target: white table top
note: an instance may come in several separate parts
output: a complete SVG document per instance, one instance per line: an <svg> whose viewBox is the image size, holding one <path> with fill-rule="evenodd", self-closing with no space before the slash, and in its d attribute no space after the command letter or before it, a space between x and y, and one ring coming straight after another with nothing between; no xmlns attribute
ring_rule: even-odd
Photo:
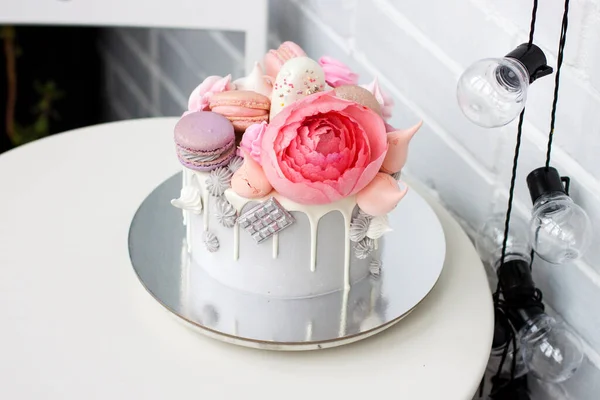
<svg viewBox="0 0 600 400"><path fill-rule="evenodd" d="M172 138L173 117L112 123L82 129L51 137L0 155L0 399L234 399L354 399L381 396L403 399L470 400L486 367L493 331L493 312L490 292L481 262L464 232L442 207L416 185L412 184L431 204L443 224L448 244L444 271L432 292L411 314L394 327L368 340L334 349L299 353L282 353L249 349L222 343L203 336L183 326L150 297L138 281L130 265L127 244L129 224L139 204L157 185L181 169L174 154Z"/></svg>

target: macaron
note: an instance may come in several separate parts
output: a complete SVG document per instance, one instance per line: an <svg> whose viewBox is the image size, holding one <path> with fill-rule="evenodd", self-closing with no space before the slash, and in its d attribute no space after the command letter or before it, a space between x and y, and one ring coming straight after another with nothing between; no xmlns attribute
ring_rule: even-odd
<svg viewBox="0 0 600 400"><path fill-rule="evenodd" d="M264 59L265 71L267 75L273 78L277 77L277 75L282 66L289 60L296 57L303 57L307 55L302 48L294 42L286 41L280 45L278 49L272 49L266 54Z"/></svg>
<svg viewBox="0 0 600 400"><path fill-rule="evenodd" d="M212 94L210 101L210 108L212 112L220 114L227 118L233 125L235 132L242 133L251 125L264 122L268 122L270 106L270 99L262 94L251 91L236 90Z"/></svg>
<svg viewBox="0 0 600 400"><path fill-rule="evenodd" d="M184 114L174 127L174 137L178 159L185 167L200 171L209 171L228 164L235 155L236 150L234 129L232 123L222 115L207 111L199 111Z"/></svg>

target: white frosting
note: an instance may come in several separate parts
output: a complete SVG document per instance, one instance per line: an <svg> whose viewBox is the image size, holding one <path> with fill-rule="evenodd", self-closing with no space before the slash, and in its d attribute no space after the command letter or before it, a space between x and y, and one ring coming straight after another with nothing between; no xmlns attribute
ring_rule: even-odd
<svg viewBox="0 0 600 400"><path fill-rule="evenodd" d="M171 201L172 205L181 209L182 209L183 219L183 223L186 228L186 233L188 252L191 251L193 230L190 222L192 213L197 215L202 213L203 205L197 180L194 175L184 168L183 177L183 182L180 197Z"/></svg>
<svg viewBox="0 0 600 400"><path fill-rule="evenodd" d="M272 86L266 80L262 69L259 63L255 62L254 68L248 76L235 80L233 83L236 87L237 90L244 90L253 91L263 95L270 98L272 90Z"/></svg>
<svg viewBox="0 0 600 400"><path fill-rule="evenodd" d="M370 222L366 235L368 237L375 240L375 248L377 249L378 246L377 239L381 238L384 234L391 231L393 229L389 225L387 214L382 216L374 217Z"/></svg>
<svg viewBox="0 0 600 400"><path fill-rule="evenodd" d="M264 340L268 338L275 341L282 340L289 342L314 342L338 336L355 334L366 317L375 311L366 307L375 305L370 299L372 291L372 280L364 279L353 285L351 290L343 290L314 298L295 301L274 298L266 300L263 296L252 295L229 288L209 277L204 269L193 262L190 271L190 310L192 314L196 313L200 314L209 307L214 308L218 316L211 328L219 331L230 332L234 335L250 339ZM347 315L360 315L351 319ZM205 316L199 315L202 321ZM293 312L293 318L289 317ZM280 321L286 321L285 325Z"/></svg>
<svg viewBox="0 0 600 400"><path fill-rule="evenodd" d="M338 211L343 215L345 223L346 239L345 237L346 247L345 252L349 255L350 251L349 228L353 210L356 205L355 196L351 196L330 204L320 205L306 205L295 202L285 197L274 191L264 197L257 199L250 199L240 196L231 189L224 191L227 199L239 213L243 209L245 205L252 201L262 202L267 200L272 197L276 198L283 207L289 211L297 211L305 213L309 220L311 230L310 235L311 250L310 251L310 270L314 272L316 268L317 248L317 233L319 220L325 215L333 211ZM349 257L345 257L344 266L345 271L349 269ZM348 273L345 273L344 284L349 287Z"/></svg>
<svg viewBox="0 0 600 400"><path fill-rule="evenodd" d="M273 236L273 259L275 259L278 257L279 247L279 237L278 233L275 233Z"/></svg>
<svg viewBox="0 0 600 400"><path fill-rule="evenodd" d="M369 274L369 259L359 260L352 256L352 248L350 240L350 223L356 204L354 196L326 205L308 206L294 202L274 192L262 198L250 199L238 195L229 188L221 198L210 196L206 183L207 172L187 170L187 174L193 175L199 186L203 205L203 212L201 216L191 215L187 238L192 245L192 257L215 279L230 287L253 293L261 293L272 297L301 298L330 293L337 290L349 290L352 283L361 280ZM218 222L218 202L226 199L239 215L255 203L267 200L273 196L281 206L294 215L296 222L259 245L236 223L231 229ZM215 253L208 252L201 238L208 229L216 235L219 241L219 249Z"/></svg>

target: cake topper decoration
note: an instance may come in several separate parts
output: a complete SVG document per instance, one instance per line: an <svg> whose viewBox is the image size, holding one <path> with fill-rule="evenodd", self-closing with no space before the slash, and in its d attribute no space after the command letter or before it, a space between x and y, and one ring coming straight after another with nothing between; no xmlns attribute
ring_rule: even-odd
<svg viewBox="0 0 600 400"><path fill-rule="evenodd" d="M370 261L369 267L369 271L372 277L376 277L375 278L380 276L382 264L381 260L374 258Z"/></svg>
<svg viewBox="0 0 600 400"><path fill-rule="evenodd" d="M197 215L201 214L203 208L201 195L199 190L196 186L189 185L185 186L181 189L180 198L171 200L172 205L183 210L189 211Z"/></svg>
<svg viewBox="0 0 600 400"><path fill-rule="evenodd" d="M340 98L360 104L369 108L381 116L381 107L379 103L375 97L366 89L360 86L352 85L345 85L335 88L334 91L336 97Z"/></svg>
<svg viewBox="0 0 600 400"><path fill-rule="evenodd" d="M255 62L254 67L250 74L248 76L238 79L233 82L237 90L243 90L256 92L262 95L270 98L272 90L272 86L270 82L270 79L266 79L265 75L263 72L262 68L258 62Z"/></svg>
<svg viewBox="0 0 600 400"><path fill-rule="evenodd" d="M261 146L262 138L267 127L267 122L263 122L258 124L254 124L248 127L244 133L240 145L240 155L243 155L242 150L248 154L256 161L260 164Z"/></svg>
<svg viewBox="0 0 600 400"><path fill-rule="evenodd" d="M235 172L231 180L231 186L233 191L239 195L251 199L262 198L272 191L273 187L268 180L261 166L249 155L242 150L244 157L244 162L241 168Z"/></svg>
<svg viewBox="0 0 600 400"><path fill-rule="evenodd" d="M216 76L209 76L198 86L192 91L188 101L188 112L203 111L208 110L210 97L215 93L232 90L236 88L231 82L231 74L224 77Z"/></svg>
<svg viewBox="0 0 600 400"><path fill-rule="evenodd" d="M381 167L388 145L383 120L373 111L361 105L338 98L331 91L314 94L298 100L284 108L269 124L262 138L261 161L262 167L270 183L278 193L300 204L327 204L349 197L365 187L375 176Z"/></svg>
<svg viewBox="0 0 600 400"><path fill-rule="evenodd" d="M276 199L272 197L268 200L255 206L244 212L238 219L238 224L252 236L257 243L261 243L268 239L275 234L295 223L295 218L286 210L281 205Z"/></svg>
<svg viewBox="0 0 600 400"><path fill-rule="evenodd" d="M206 188L211 195L217 197L222 196L226 189L230 188L230 183L233 173L229 168L225 167L220 167L211 171L209 176L206 181Z"/></svg>
<svg viewBox="0 0 600 400"><path fill-rule="evenodd" d="M283 65L289 60L296 57L305 57L306 54L302 48L294 42L286 41L281 44L277 49L272 49L265 55L264 59L265 71L267 75L275 79Z"/></svg>
<svg viewBox="0 0 600 400"><path fill-rule="evenodd" d="M275 81L271 98L271 104L270 121L285 107L305 97L315 93L324 91L326 87L324 72L320 65L315 61L307 57L296 57L286 62L279 72Z"/></svg>
<svg viewBox="0 0 600 400"><path fill-rule="evenodd" d="M377 77L370 83L361 86L366 89L373 94L379 103L381 108L381 114L384 119L387 120L392 117L392 112L394 104L393 98L387 94L380 88L379 83Z"/></svg>
<svg viewBox="0 0 600 400"><path fill-rule="evenodd" d="M360 214L352 219L350 226L349 237L352 242L359 242L366 237L369 227L370 222L368 218Z"/></svg>
<svg viewBox="0 0 600 400"><path fill-rule="evenodd" d="M330 86L334 88L345 85L356 85L358 82L358 74L354 73L346 64L338 60L328 56L323 56L318 61L319 64L323 69L325 76L326 83Z"/></svg>
<svg viewBox="0 0 600 400"><path fill-rule="evenodd" d="M422 120L413 126L405 130L396 130L387 134L388 150L380 171L390 174L398 172L403 168L407 160L409 143L419 129L422 125Z"/></svg>
<svg viewBox="0 0 600 400"><path fill-rule="evenodd" d="M374 241L374 240L367 237L364 238L364 239L357 243L356 243L354 247L355 253L356 258L360 259L364 259L373 251L375 246Z"/></svg>
<svg viewBox="0 0 600 400"><path fill-rule="evenodd" d="M228 167L232 173L234 173L242 166L244 161L242 157L238 156L234 156L230 162L229 161Z"/></svg>
<svg viewBox="0 0 600 400"><path fill-rule="evenodd" d="M209 106L211 111L225 116L232 124L238 136L244 133L247 128L251 125L265 121L268 121L271 104L270 98L256 92L244 90L234 90L225 92L217 93L211 96Z"/></svg>
<svg viewBox="0 0 600 400"><path fill-rule="evenodd" d="M382 237L386 233L392 231L392 229L389 224L387 214L381 216L375 217L369 222L367 233L366 231L366 236L372 239L378 239Z"/></svg>
<svg viewBox="0 0 600 400"><path fill-rule="evenodd" d="M393 210L399 202L406 194L408 190L407 185L402 190L397 182L391 175L379 172L375 177L366 187L357 194L356 199L358 206L365 212L374 216L381 216L386 214Z"/></svg>
<svg viewBox="0 0 600 400"><path fill-rule="evenodd" d="M224 198L222 197L217 200L216 205L216 209L215 214L217 219L220 224L228 228L234 227L236 220L236 211L232 204L231 204Z"/></svg>
<svg viewBox="0 0 600 400"><path fill-rule="evenodd" d="M219 241L215 234L209 231L205 231L204 233L203 231L203 240L206 247L209 252L216 252L219 248Z"/></svg>

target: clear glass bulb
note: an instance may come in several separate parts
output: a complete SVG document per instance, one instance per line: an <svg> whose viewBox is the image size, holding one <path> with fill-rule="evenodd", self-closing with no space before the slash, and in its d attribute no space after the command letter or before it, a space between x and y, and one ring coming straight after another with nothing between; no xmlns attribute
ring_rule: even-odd
<svg viewBox="0 0 600 400"><path fill-rule="evenodd" d="M464 71L458 82L457 89L457 96L459 105L466 117L476 124L488 128L504 126L516 118L524 107L529 85L529 75L524 65L516 59L506 57L479 60Z"/></svg>
<svg viewBox="0 0 600 400"><path fill-rule="evenodd" d="M583 360L583 354L580 341L573 333L562 324L545 314L541 314L526 323L519 333L521 352L523 360L529 371L539 379L548 382L558 383L569 379L579 368Z"/></svg>
<svg viewBox="0 0 600 400"><path fill-rule="evenodd" d="M482 261L496 270L501 260L502 246L504 237L505 217L505 213L495 214L489 218L478 232L475 243L477 251L480 256ZM517 259L525 260L528 264L531 261L530 256L530 249L527 223L513 214L510 222L505 261L511 261Z"/></svg>
<svg viewBox="0 0 600 400"><path fill-rule="evenodd" d="M551 263L560 264L579 258L589 247L592 237L592 225L585 211L580 207L568 196L562 193L550 193L542 196L535 201L529 228L532 246L537 254L543 259Z"/></svg>
<svg viewBox="0 0 600 400"><path fill-rule="evenodd" d="M492 349L490 362L488 362L487 370L491 375L497 373L504 349L504 347L496 349ZM520 348L518 348L515 363L514 377L518 378L524 375L529 371L526 365ZM512 345L512 343L508 343L509 349L508 349L506 358L502 367L501 376L510 376L511 374L514 352Z"/></svg>

